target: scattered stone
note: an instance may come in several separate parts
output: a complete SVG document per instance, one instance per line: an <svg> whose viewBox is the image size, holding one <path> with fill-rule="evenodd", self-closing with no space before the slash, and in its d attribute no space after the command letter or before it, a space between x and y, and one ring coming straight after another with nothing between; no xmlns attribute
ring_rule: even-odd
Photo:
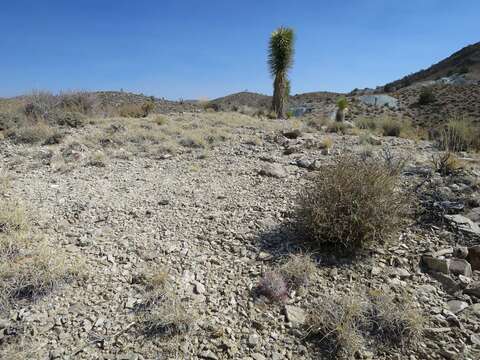
<svg viewBox="0 0 480 360"><path fill-rule="evenodd" d="M255 360L266 360L265 356L261 355L263 354L256 353L254 354L252 354L252 358Z"/></svg>
<svg viewBox="0 0 480 360"><path fill-rule="evenodd" d="M262 169L260 169L259 173L260 175L272 177L277 178L284 178L288 176L288 174L284 168L284 167L278 164L275 164L267 163L263 165Z"/></svg>
<svg viewBox="0 0 480 360"><path fill-rule="evenodd" d="M473 335L470 335L470 342L474 345L480 346L480 336L475 334L471 334Z"/></svg>
<svg viewBox="0 0 480 360"><path fill-rule="evenodd" d="M401 279L409 278L411 275L409 271L405 269L401 268L391 268L390 271L391 276L397 276Z"/></svg>
<svg viewBox="0 0 480 360"><path fill-rule="evenodd" d="M199 354L200 357L204 359L214 360L218 360L218 357L210 350L206 350Z"/></svg>
<svg viewBox="0 0 480 360"><path fill-rule="evenodd" d="M465 259L471 264L472 270L480 270L480 245L475 245L477 246L470 247L468 250L468 255Z"/></svg>
<svg viewBox="0 0 480 360"><path fill-rule="evenodd" d="M468 248L463 246L460 246L455 248L453 254L456 258L461 259L465 259L468 255Z"/></svg>
<svg viewBox="0 0 480 360"><path fill-rule="evenodd" d="M450 223L461 231L471 235L480 236L480 227L479 225L468 218L462 215L458 214L454 215L445 215L445 217Z"/></svg>
<svg viewBox="0 0 480 360"><path fill-rule="evenodd" d="M457 314L468 308L469 305L466 302L458 300L452 300L447 302L447 305L449 309L453 314Z"/></svg>
<svg viewBox="0 0 480 360"><path fill-rule="evenodd" d="M284 309L285 317L286 315L286 320L294 325L302 325L305 323L306 319L306 314L305 312L302 308L290 305L285 305Z"/></svg>
<svg viewBox="0 0 480 360"><path fill-rule="evenodd" d="M251 334L248 338L248 345L251 347L256 347L258 344L260 339L258 335L256 334Z"/></svg>
<svg viewBox="0 0 480 360"><path fill-rule="evenodd" d="M473 222L480 223L480 207L477 207L472 209L464 216L466 217L473 221Z"/></svg>
<svg viewBox="0 0 480 360"><path fill-rule="evenodd" d="M429 271L439 272L444 274L448 274L449 272L449 265L448 260L443 259L439 259L435 257L429 256L423 256L422 259L423 264L427 267Z"/></svg>
<svg viewBox="0 0 480 360"><path fill-rule="evenodd" d="M198 282L194 282L195 290L196 294L204 294L206 290L204 285L202 283Z"/></svg>
<svg viewBox="0 0 480 360"><path fill-rule="evenodd" d="M469 288L465 289L463 292L468 295L472 295L478 297L476 298L480 298L480 283L475 283L471 285L470 284Z"/></svg>
<svg viewBox="0 0 480 360"><path fill-rule="evenodd" d="M435 272L431 274L432 277L441 283L443 287L448 293L452 294L459 290L461 285L447 275L442 273Z"/></svg>
<svg viewBox="0 0 480 360"><path fill-rule="evenodd" d="M472 275L472 269L470 263L463 259L459 259L453 258L455 259L450 259L449 264L449 268L450 272L456 275L462 275L467 277L471 277Z"/></svg>

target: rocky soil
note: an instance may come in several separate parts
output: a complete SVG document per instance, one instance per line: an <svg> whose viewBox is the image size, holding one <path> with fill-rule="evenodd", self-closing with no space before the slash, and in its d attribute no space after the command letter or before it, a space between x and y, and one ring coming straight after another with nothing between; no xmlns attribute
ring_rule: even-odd
<svg viewBox="0 0 480 360"><path fill-rule="evenodd" d="M299 233L291 226L297 195L318 167L345 153L368 153L357 136L303 131L283 137L281 132L246 126L231 128L231 137L204 154L201 150L187 149L171 156L152 157L139 154L129 159L108 156L104 167L87 165L88 148L79 152L77 165L61 173L50 164L51 153L60 154L70 139L53 146L15 145L8 141L0 142L2 167L12 178L10 197L18 198L29 210L35 230L72 256L80 256L85 261L85 278L79 278L34 302L20 302L7 313L0 314L0 351L4 358L58 359L316 359L324 357L314 345L305 339L304 318L320 295L348 295L357 289L367 288L409 295L427 320L426 330L419 343L403 352L396 348L375 353L368 349L359 349L358 357L366 359L478 359L480 355L480 270L474 250L466 248L480 244L479 218L478 156L462 154L471 169L462 175L446 178L432 172L430 159L436 151L432 144L397 138L381 138L381 144L367 150L380 155L386 146L396 156L408 159L402 178L405 189L417 189L419 205L423 205L422 219L407 221L402 233L384 248L377 248L354 260L314 251L317 271L306 289L290 293L285 303L272 304L254 293L262 273L290 254L310 250L303 247ZM141 274L160 267L168 271L168 280L184 306L195 316L194 326L186 336L166 337L145 335L139 326L136 307L143 302L144 288L137 280ZM72 140L94 130L95 124L69 134ZM333 147L327 151L321 144L327 136L333 140Z"/></svg>

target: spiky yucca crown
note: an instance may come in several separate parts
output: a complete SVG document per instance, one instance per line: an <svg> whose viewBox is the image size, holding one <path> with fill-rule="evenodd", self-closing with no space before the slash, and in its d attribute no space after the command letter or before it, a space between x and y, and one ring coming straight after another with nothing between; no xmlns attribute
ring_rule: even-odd
<svg viewBox="0 0 480 360"><path fill-rule="evenodd" d="M285 73L293 66L294 44L295 38L293 29L284 27L281 27L272 33L269 44L269 51L268 62L271 74L275 76L280 73Z"/></svg>
<svg viewBox="0 0 480 360"><path fill-rule="evenodd" d="M344 97L342 97L337 100L337 105L340 110L345 110L348 106L348 100Z"/></svg>

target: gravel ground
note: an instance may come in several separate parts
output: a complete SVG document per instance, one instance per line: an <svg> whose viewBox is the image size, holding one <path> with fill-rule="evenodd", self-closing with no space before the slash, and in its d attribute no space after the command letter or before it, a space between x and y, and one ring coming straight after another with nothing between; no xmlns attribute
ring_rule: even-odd
<svg viewBox="0 0 480 360"><path fill-rule="evenodd" d="M264 130L245 127L236 129L228 141L218 144L205 155L199 150L186 151L161 159L138 155L127 161L108 156L105 167L87 166L82 163L63 173L54 170L42 157L47 150L43 147L14 145L8 142L0 143L2 162L12 179L12 194L28 207L35 229L73 257L80 256L85 262L85 276L65 285L33 303L22 303L0 318L12 330L0 337L0 353L18 345L20 358L59 359L311 359L322 358L311 343L305 340L303 327L285 318L285 304L270 304L253 293L263 272L289 254L300 251L297 234L288 227L297 194L313 172L296 165L298 159L327 163L340 153L363 151L357 136L328 135L335 143L329 154L316 147L304 146L309 142L320 142L327 136L323 133L303 134L299 139L291 140ZM442 285L419 269L420 256L428 252L453 246L458 239L452 241L443 228L407 225L398 240L386 248L372 251L371 256L354 262L316 253L317 271L307 289L289 294L286 304L307 312L318 296L328 294L347 294L361 287L384 289L397 293L405 291L412 296L416 305L428 317L430 329L417 347L402 354L397 350L376 354L360 349L360 357L367 359L410 359L473 358L478 345L472 344L471 337L480 330L478 298L461 299L470 306L458 316L460 327L449 322L443 310L454 296L444 291ZM135 310L144 295L144 288L134 280L141 274L160 267L169 273L168 281L181 302L197 318L189 335L170 338L148 336L142 333ZM429 143L395 138L383 138L393 151L409 157L411 169L422 169L434 151ZM274 176L259 175L268 163L281 173ZM405 177L405 183L420 182L423 178L418 174ZM252 136L262 139L257 145L245 140ZM287 147L298 148L293 154L283 155ZM48 151L59 152L64 145L51 146Z"/></svg>

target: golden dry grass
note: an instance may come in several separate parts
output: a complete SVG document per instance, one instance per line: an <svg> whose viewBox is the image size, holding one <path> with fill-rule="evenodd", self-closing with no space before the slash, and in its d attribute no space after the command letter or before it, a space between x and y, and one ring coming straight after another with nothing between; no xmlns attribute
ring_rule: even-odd
<svg viewBox="0 0 480 360"><path fill-rule="evenodd" d="M1 197L0 202L0 312L7 311L16 301L29 300L45 295L69 279L79 275L82 270L80 263L71 259L67 262L67 258L63 251L56 249L40 235L34 233L29 225L28 216L22 206L18 202Z"/></svg>

